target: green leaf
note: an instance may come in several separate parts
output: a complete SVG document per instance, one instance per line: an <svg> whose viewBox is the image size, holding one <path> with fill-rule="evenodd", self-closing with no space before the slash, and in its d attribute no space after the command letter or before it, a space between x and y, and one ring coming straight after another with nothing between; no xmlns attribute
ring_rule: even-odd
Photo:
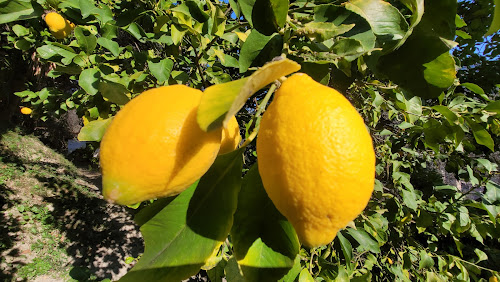
<svg viewBox="0 0 500 282"><path fill-rule="evenodd" d="M0 24L3 24L15 21L30 19L35 18L39 18L43 13L43 9L38 3L34 1L24 0L0 0Z"/></svg>
<svg viewBox="0 0 500 282"><path fill-rule="evenodd" d="M359 15L367 20L378 40L380 41L384 48L387 44L394 45L400 40L404 38L408 29L408 24L397 8L386 2L381 0L355 0L346 3L345 8Z"/></svg>
<svg viewBox="0 0 500 282"><path fill-rule="evenodd" d="M171 60L167 58L166 58L162 60L155 59L157 60L149 60L147 61L149 70L157 80L157 84L162 84L169 79L171 71L173 67L174 62Z"/></svg>
<svg viewBox="0 0 500 282"><path fill-rule="evenodd" d="M298 33L306 35L311 41L320 42L330 39L338 35L343 34L351 30L355 25L353 24L343 24L338 26L331 22L308 22L304 27L297 30Z"/></svg>
<svg viewBox="0 0 500 282"><path fill-rule="evenodd" d="M238 193L241 185L242 153L241 149L228 154L219 156L206 174L202 177L197 185L193 185L179 195L140 228L145 241L145 251L139 261L120 281L180 281L194 275L226 238L233 222L233 215L236 209Z"/></svg>
<svg viewBox="0 0 500 282"><path fill-rule="evenodd" d="M109 119L90 121L92 122L87 123L80 131L78 135L78 140L81 141L101 141L102 138L107 128L110 124L112 120L112 118L107 118Z"/></svg>
<svg viewBox="0 0 500 282"><path fill-rule="evenodd" d="M83 28L79 26L75 28L74 33L74 34L81 49L87 54L91 54L95 49L97 45L97 38L87 30L83 29ZM86 36L85 33L89 33Z"/></svg>
<svg viewBox="0 0 500 282"><path fill-rule="evenodd" d="M224 270L225 270L226 277L226 281L231 282L245 282L245 278L243 277L237 262L235 258L231 257L228 261L228 262Z"/></svg>
<svg viewBox="0 0 500 282"><path fill-rule="evenodd" d="M488 260L488 257L486 253L481 250L476 248L474 251L478 257L478 260L475 262L476 264L482 261L484 261Z"/></svg>
<svg viewBox="0 0 500 282"><path fill-rule="evenodd" d="M461 16L457 14L455 18L455 22L456 28L461 28L467 26L466 22L460 17Z"/></svg>
<svg viewBox="0 0 500 282"><path fill-rule="evenodd" d="M436 110L438 112L444 117L446 118L450 125L453 125L458 122L458 118L456 114L449 109L448 107L440 105L437 105L432 107L432 109Z"/></svg>
<svg viewBox="0 0 500 282"><path fill-rule="evenodd" d="M315 281L309 272L307 268L304 268L300 273L299 277L298 282L313 282Z"/></svg>
<svg viewBox="0 0 500 282"><path fill-rule="evenodd" d="M473 132L474 137L477 143L481 145L483 145L487 147L492 151L494 151L494 142L491 136L487 130L481 125L477 123L470 118L466 118L466 120L470 127Z"/></svg>
<svg viewBox="0 0 500 282"><path fill-rule="evenodd" d="M282 50L283 43L283 39L280 35L276 33L272 35L268 36L261 33L256 30L252 30L250 34L242 46L239 59L240 74L246 72L250 66L260 66L269 61L273 58L280 55Z"/></svg>
<svg viewBox="0 0 500 282"><path fill-rule="evenodd" d="M380 253L380 248L377 242L365 231L360 228L356 229L351 228L347 228L349 235L353 237L359 244L358 248L362 250L366 250L375 253Z"/></svg>
<svg viewBox="0 0 500 282"><path fill-rule="evenodd" d="M455 73L456 75L455 66L455 62L452 57L449 53L443 53L436 58L429 62L423 64L424 69L423 73L424 75L424 79L430 84L434 86L439 88L444 89L452 85L455 79Z"/></svg>
<svg viewBox="0 0 500 282"><path fill-rule="evenodd" d="M420 253L419 270L426 268L430 268L434 266L434 261L425 250L421 250Z"/></svg>
<svg viewBox="0 0 500 282"><path fill-rule="evenodd" d="M500 100L495 101L491 102L483 109L486 111L493 112L497 114L500 114Z"/></svg>
<svg viewBox="0 0 500 282"><path fill-rule="evenodd" d="M279 280L279 282L294 282L301 271L301 265L300 260L301 262L300 256L297 256L295 259L294 264L292 268L284 277Z"/></svg>
<svg viewBox="0 0 500 282"><path fill-rule="evenodd" d="M482 88L476 84L472 83L461 83L461 87L462 86L475 93L479 95L483 98L488 101L491 101L488 96L487 96Z"/></svg>
<svg viewBox="0 0 500 282"><path fill-rule="evenodd" d="M128 90L124 85L111 81L107 80L103 80L99 83L98 88L99 91L103 97L111 102L115 103L119 105L124 105L131 99L125 94L130 92Z"/></svg>
<svg viewBox="0 0 500 282"><path fill-rule="evenodd" d="M12 31L17 35L15 36L22 37L26 36L30 34L30 30L22 25L17 24L12 27Z"/></svg>
<svg viewBox="0 0 500 282"><path fill-rule="evenodd" d="M256 165L254 165L244 177L241 190L238 199L238 206L235 214L231 235L235 257L238 261L246 281L261 281L265 280L274 281L278 280L286 274L292 267L299 250L299 242L296 234L292 226L283 215L281 215L267 195L263 185Z"/></svg>
<svg viewBox="0 0 500 282"><path fill-rule="evenodd" d="M500 30L500 0L494 0L494 5L495 7L493 15L493 19L491 24L488 30L485 35L486 36L492 35L493 34L499 30Z"/></svg>
<svg viewBox="0 0 500 282"><path fill-rule="evenodd" d="M52 45L45 45L38 48L37 49L38 54L44 59L52 59L56 57L63 57L69 60L73 59L78 54L74 53L70 48L70 50L56 46L51 44Z"/></svg>
<svg viewBox="0 0 500 282"><path fill-rule="evenodd" d="M121 52L121 48L120 48L118 43L110 39L104 37L100 37L97 39L97 43L104 48L110 51L115 57L119 56L120 52Z"/></svg>
<svg viewBox="0 0 500 282"><path fill-rule="evenodd" d="M484 199L488 201L489 203L493 204L500 203L500 186L497 184L491 181L488 181L486 184L486 192L484 195Z"/></svg>
<svg viewBox="0 0 500 282"><path fill-rule="evenodd" d="M84 19L91 15L95 16L99 21L101 24L101 26L113 20L113 14L110 8L106 5L100 4L99 6L95 6L94 1L90 0L79 0L78 2L82 16L83 20Z"/></svg>
<svg viewBox="0 0 500 282"><path fill-rule="evenodd" d="M418 208L417 199L414 191L410 191L405 189L402 189L402 193L403 199L404 204L409 208L415 211Z"/></svg>
<svg viewBox="0 0 500 282"><path fill-rule="evenodd" d="M342 232L338 232L336 237L338 238L342 251L343 254L346 261L346 265L350 270L352 267L352 262L353 252L351 243L342 235Z"/></svg>
<svg viewBox="0 0 500 282"><path fill-rule="evenodd" d="M301 64L301 72L308 74L308 75L316 81L322 84L327 85L328 85L330 78L330 64L321 63L309 62L304 62L302 63Z"/></svg>
<svg viewBox="0 0 500 282"><path fill-rule="evenodd" d="M342 36L347 38L358 40L362 45L365 51L368 51L373 49L375 45L376 37L370 25L365 18L346 9L344 6L327 4L323 5L319 5L314 8L314 22L331 22L338 26L345 25L354 24L354 27Z"/></svg>
<svg viewBox="0 0 500 282"><path fill-rule="evenodd" d="M142 38L146 36L146 34L142 27L136 23L134 22L132 22L132 23L125 28L125 29L127 32L138 40L141 41Z"/></svg>
<svg viewBox="0 0 500 282"><path fill-rule="evenodd" d="M203 130L208 131L219 127L224 124L225 126L231 117L236 114L250 97L260 89L283 76L290 74L300 69L300 65L288 59L281 60L269 63L253 73L251 76L231 82L221 84L217 84L209 87L205 90L198 108L197 119L198 123Z"/></svg>
<svg viewBox="0 0 500 282"><path fill-rule="evenodd" d="M452 0L437 0L435 1L425 1L425 12L420 22L415 28L404 44L398 49L393 52L381 57L377 60L376 56L371 57L368 65L377 72L388 77L388 78L407 90L413 95L426 98L432 98L437 97L447 88L453 84L456 75L455 64L453 58L449 53L455 33L454 24L457 2Z"/></svg>
<svg viewBox="0 0 500 282"><path fill-rule="evenodd" d="M96 69L90 68L92 69L86 69L84 70L80 73L78 82L79 84L88 94L93 95L97 94L98 90L100 76L100 72Z"/></svg>
<svg viewBox="0 0 500 282"><path fill-rule="evenodd" d="M461 30L456 30L456 35L464 39L472 39L472 37L467 33Z"/></svg>

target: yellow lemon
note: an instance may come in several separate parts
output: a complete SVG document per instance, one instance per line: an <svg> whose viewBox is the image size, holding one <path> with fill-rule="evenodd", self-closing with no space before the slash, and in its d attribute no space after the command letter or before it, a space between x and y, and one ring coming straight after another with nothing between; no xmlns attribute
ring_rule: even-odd
<svg viewBox="0 0 500 282"><path fill-rule="evenodd" d="M312 247L328 244L335 238L337 232L360 214L369 201L374 186L375 168L375 156L371 137L360 115L345 97L334 89L321 85L305 74L298 73L292 76L285 81L278 90L273 101L263 116L257 143L258 167L266 191L278 210L292 223L302 243L307 246Z"/></svg>
<svg viewBox="0 0 500 282"><path fill-rule="evenodd" d="M122 108L114 118L107 130L101 142L100 158L103 178L103 194L106 199L112 202L127 205L150 199L175 195L181 192L198 179L207 171L214 161L219 151L221 139L221 129L205 133L199 126L196 119L196 113L202 94L200 90L190 88L184 85L174 85L148 90L132 100Z"/></svg>
<svg viewBox="0 0 500 282"><path fill-rule="evenodd" d="M20 111L21 111L22 114L27 115L31 114L32 113L32 109L31 109L27 107L22 107Z"/></svg>
<svg viewBox="0 0 500 282"><path fill-rule="evenodd" d="M56 38L58 39L62 39L66 37L71 33L74 28L75 25L56 12L51 12L45 15L45 21L50 30L52 35Z"/></svg>
<svg viewBox="0 0 500 282"><path fill-rule="evenodd" d="M227 127L222 129L222 138L221 145L219 153L219 155L228 153L233 151L238 148L238 146L242 139L240 133L240 129L237 121L235 117L233 116L234 117L229 120Z"/></svg>

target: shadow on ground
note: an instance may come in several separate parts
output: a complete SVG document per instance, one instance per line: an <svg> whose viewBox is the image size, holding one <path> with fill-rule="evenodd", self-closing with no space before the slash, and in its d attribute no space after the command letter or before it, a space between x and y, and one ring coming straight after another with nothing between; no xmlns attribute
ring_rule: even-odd
<svg viewBox="0 0 500 282"><path fill-rule="evenodd" d="M0 215L0 252L8 252L12 259L9 268L0 270L0 281L16 280L15 272L24 263L28 263L16 247L23 232L16 217L11 215L11 211L21 202L36 205L46 206L49 210L50 224L62 237L58 247L65 249L68 256L69 276L78 281L110 279L116 279L123 275L132 266L125 263L126 257L138 257L143 251L143 241L138 229L132 220L133 210L108 203L102 199L99 189L100 181L100 173L79 169L60 155L47 148L33 136L29 141L23 136L11 132L9 138L0 138L0 166L4 166L0 172ZM11 168L13 172L9 174L5 168ZM8 209L10 217L4 214ZM19 259L19 265L12 264Z"/></svg>

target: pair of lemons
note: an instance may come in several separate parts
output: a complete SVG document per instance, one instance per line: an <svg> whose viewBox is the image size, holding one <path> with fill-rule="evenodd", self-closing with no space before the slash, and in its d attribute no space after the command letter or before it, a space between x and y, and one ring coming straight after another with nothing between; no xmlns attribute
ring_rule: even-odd
<svg viewBox="0 0 500 282"><path fill-rule="evenodd" d="M345 97L334 89L321 85L305 74L297 73L288 78L277 91L275 97L262 118L257 143L258 165L263 184L270 198L281 213L292 223L302 244L313 247L327 244L333 240L338 230L359 215L367 204L373 190L375 173L375 156L371 138L360 115ZM103 176L103 194L106 199L121 204L131 204L148 199L175 195L181 192L203 175L210 167L218 153L234 150L240 141L239 128L234 117L228 128L206 132L199 128L196 120L197 108L202 95L201 91L180 85L162 87L147 91L131 101L116 115L101 142L101 164Z"/></svg>

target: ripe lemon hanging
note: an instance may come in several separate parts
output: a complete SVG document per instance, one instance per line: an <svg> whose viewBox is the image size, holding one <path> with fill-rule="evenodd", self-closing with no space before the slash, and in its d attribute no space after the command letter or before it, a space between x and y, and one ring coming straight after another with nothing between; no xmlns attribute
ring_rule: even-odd
<svg viewBox="0 0 500 282"><path fill-rule="evenodd" d="M52 35L56 38L58 39L62 39L66 37L71 33L75 26L75 25L56 12L51 12L45 15L45 21L50 30Z"/></svg>
<svg viewBox="0 0 500 282"><path fill-rule="evenodd" d="M227 127L222 129L222 138L221 145L219 153L219 155L228 153L234 151L238 146L242 139L239 130L239 126L237 121L235 117L233 116L229 121Z"/></svg>
<svg viewBox="0 0 500 282"><path fill-rule="evenodd" d="M298 73L292 76L285 81L278 90L273 101L263 116L257 141L258 168L266 191L277 208L293 225L302 243L307 246L314 247L330 243L335 237L337 232L360 214L369 201L374 186L375 168L375 156L371 138L360 115L345 97L335 90L318 83L305 74Z"/></svg>
<svg viewBox="0 0 500 282"><path fill-rule="evenodd" d="M27 115L31 114L32 113L32 109L27 107L22 107L20 111L21 111L22 114Z"/></svg>
<svg viewBox="0 0 500 282"><path fill-rule="evenodd" d="M202 95L202 91L182 85L174 85L148 90L132 100L122 108L114 118L103 137L101 144L100 158L103 178L103 195L107 200L120 204L128 205L155 198L177 195L202 176L210 167L218 154L221 142L221 129L208 132L203 131L199 126L196 119L196 113Z"/></svg>

